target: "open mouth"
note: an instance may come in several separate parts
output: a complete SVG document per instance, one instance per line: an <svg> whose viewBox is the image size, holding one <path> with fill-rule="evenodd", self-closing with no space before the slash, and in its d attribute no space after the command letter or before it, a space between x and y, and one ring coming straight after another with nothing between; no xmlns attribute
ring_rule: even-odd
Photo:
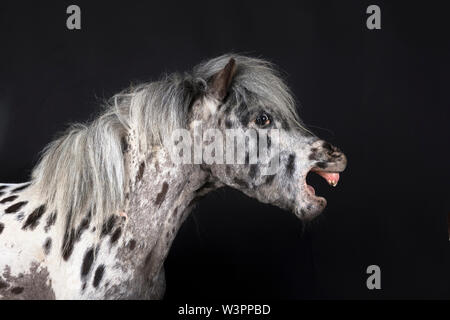
<svg viewBox="0 0 450 320"><path fill-rule="evenodd" d="M340 179L340 173L346 169L346 158L343 158L343 160L338 162L327 162L323 164L325 168L313 167L307 171L306 175L303 176L303 187L298 195L299 200L294 213L301 219L305 221L311 220L320 214L324 210L327 205L327 200L323 197L316 195L316 190L310 183L317 185L316 188L321 188L320 184L324 184L320 178L324 179L329 186L336 187Z"/></svg>
<svg viewBox="0 0 450 320"><path fill-rule="evenodd" d="M308 174L312 172L323 178L330 186L335 187L336 187L339 181L340 177L340 176L339 172L335 171L329 171L317 168L318 167L313 167L308 173ZM308 195L313 201L322 203L324 207L326 203L326 199L322 197L316 195L316 191L314 187L308 184L305 179L306 188Z"/></svg>
<svg viewBox="0 0 450 320"><path fill-rule="evenodd" d="M347 158L339 149L323 141L319 140L310 145L313 151L309 158L314 161L309 168L309 170L302 174L303 186L299 195L299 205L298 205L295 213L303 219L312 219L323 211L327 204L327 200L323 197L316 195L317 189L323 187L320 185L324 184L324 180L329 186L336 187L340 179L340 173L344 171L347 165ZM327 190L323 190L325 194L327 194Z"/></svg>

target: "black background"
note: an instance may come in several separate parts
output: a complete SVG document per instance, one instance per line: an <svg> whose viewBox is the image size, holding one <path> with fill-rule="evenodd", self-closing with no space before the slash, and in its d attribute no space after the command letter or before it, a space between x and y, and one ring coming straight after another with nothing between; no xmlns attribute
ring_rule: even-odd
<svg viewBox="0 0 450 320"><path fill-rule="evenodd" d="M276 63L287 75L287 80L301 104L299 114L314 132L343 149L350 161L337 188L332 190L320 180L313 184L328 200L328 207L322 216L305 226L291 214L248 198L237 191L226 189L207 196L183 225L166 262L167 299L274 298L450 298L450 249L447 231L449 184L449 61L448 11L437 2L385 1L309 1L289 3L253 1L119 2L16 1L0 3L0 182L21 182L27 180L42 148L70 123L89 120L99 111L102 100L133 83L154 80L162 73L187 70L204 59L228 52L245 53L266 58ZM66 28L66 7L71 4L80 5L82 14L82 30L72 32ZM366 7L371 4L380 5L382 15L382 30L366 29ZM366 267L372 264L381 266L381 290L369 291L366 287Z"/></svg>

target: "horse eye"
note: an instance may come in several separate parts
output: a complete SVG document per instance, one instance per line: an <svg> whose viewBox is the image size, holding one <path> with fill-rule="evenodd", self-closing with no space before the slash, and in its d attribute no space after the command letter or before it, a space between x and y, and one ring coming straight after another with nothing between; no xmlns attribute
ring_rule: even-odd
<svg viewBox="0 0 450 320"><path fill-rule="evenodd" d="M269 115L265 113L262 113L256 118L255 123L259 126L266 126L270 124L271 123L271 119Z"/></svg>

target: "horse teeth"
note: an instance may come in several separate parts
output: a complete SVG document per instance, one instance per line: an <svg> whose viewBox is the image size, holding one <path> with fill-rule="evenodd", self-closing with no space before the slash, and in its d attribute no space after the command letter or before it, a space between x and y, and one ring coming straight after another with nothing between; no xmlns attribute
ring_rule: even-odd
<svg viewBox="0 0 450 320"><path fill-rule="evenodd" d="M333 180L328 180L329 185L333 186L334 188L337 184L337 182Z"/></svg>

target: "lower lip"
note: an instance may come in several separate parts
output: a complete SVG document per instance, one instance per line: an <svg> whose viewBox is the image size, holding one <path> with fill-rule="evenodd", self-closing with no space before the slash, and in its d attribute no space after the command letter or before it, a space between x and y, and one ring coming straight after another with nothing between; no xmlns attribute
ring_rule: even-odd
<svg viewBox="0 0 450 320"><path fill-rule="evenodd" d="M312 186L308 185L307 184L307 188L309 192L313 195L315 195L315 190Z"/></svg>

